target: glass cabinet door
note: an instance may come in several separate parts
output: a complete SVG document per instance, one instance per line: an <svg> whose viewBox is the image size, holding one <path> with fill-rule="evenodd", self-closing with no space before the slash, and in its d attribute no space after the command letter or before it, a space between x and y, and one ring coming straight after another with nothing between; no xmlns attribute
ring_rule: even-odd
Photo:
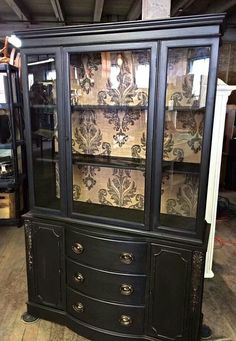
<svg viewBox="0 0 236 341"><path fill-rule="evenodd" d="M59 154L58 139L58 127L57 104L57 80L55 54L36 54L27 56L28 84L30 112L31 131L32 156L34 188L35 206L53 209L60 209L60 190L58 152Z"/></svg>
<svg viewBox="0 0 236 341"><path fill-rule="evenodd" d="M12 134L12 120L10 111L9 96L9 82L7 72L2 72L1 70L0 75L0 180L1 184L4 183L15 182L15 175L14 158L12 146L13 139Z"/></svg>
<svg viewBox="0 0 236 341"><path fill-rule="evenodd" d="M206 101L210 56L210 47L180 47L176 48L169 48L167 58L167 78L165 104L163 153L162 160L162 177L161 196L160 219L161 225L173 227L179 227L184 229L193 228L196 222L198 204L199 186L203 140L204 123L206 111Z"/></svg>
<svg viewBox="0 0 236 341"><path fill-rule="evenodd" d="M146 150L150 65L150 49L142 50L130 50L75 53L70 54L70 79L71 107L72 173L73 199L72 212L92 215L144 223Z"/></svg>

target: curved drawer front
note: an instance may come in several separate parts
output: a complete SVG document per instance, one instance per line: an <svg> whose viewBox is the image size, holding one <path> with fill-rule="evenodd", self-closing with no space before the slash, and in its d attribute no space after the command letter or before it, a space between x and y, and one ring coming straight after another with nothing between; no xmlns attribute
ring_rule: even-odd
<svg viewBox="0 0 236 341"><path fill-rule="evenodd" d="M147 243L143 242L134 242L119 240L105 239L86 235L72 231L68 231L67 238L67 255L73 259L79 262L93 267L116 272L144 274L146 271Z"/></svg>
<svg viewBox="0 0 236 341"><path fill-rule="evenodd" d="M145 301L145 292L146 276L132 275L127 275L112 273L95 269L70 261L67 261L67 282L69 286L87 295L104 300L127 304L143 305Z"/></svg>
<svg viewBox="0 0 236 341"><path fill-rule="evenodd" d="M144 318L144 307L134 307L118 305L96 300L79 294L68 288L67 311L79 320L87 323L94 326L108 330L129 334L129 333L136 334L143 334Z"/></svg>

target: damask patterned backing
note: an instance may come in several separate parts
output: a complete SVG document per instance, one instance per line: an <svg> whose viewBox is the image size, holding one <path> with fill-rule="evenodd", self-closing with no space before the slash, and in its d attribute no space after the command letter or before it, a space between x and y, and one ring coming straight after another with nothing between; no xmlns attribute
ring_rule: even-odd
<svg viewBox="0 0 236 341"><path fill-rule="evenodd" d="M73 197L74 200L111 206L115 206L133 209L144 210L144 175L142 171L114 168L110 168L91 166L74 166L73 172L74 176Z"/></svg>
<svg viewBox="0 0 236 341"><path fill-rule="evenodd" d="M138 109L114 110L105 109L89 110L81 110L73 112L72 117L72 124L73 128L72 133L72 150L74 154L99 155L140 158L145 159L146 149L146 130L145 132L147 111Z"/></svg>
<svg viewBox="0 0 236 341"><path fill-rule="evenodd" d="M71 76L71 105L83 105L136 106L144 106L148 104L150 50L134 50L132 51L122 51L94 53L89 53L71 54L70 78Z"/></svg>
<svg viewBox="0 0 236 341"><path fill-rule="evenodd" d="M198 176L190 174L172 174L164 173L162 180L162 187L161 213L172 214L181 216L194 217L196 216L197 205L198 193L199 180Z"/></svg>
<svg viewBox="0 0 236 341"><path fill-rule="evenodd" d="M71 107L72 143L72 157L74 161L73 172L73 202L86 202L135 210L144 210L145 174L146 145L147 131L150 62L150 50L134 50L132 51L117 51L109 52L72 54L70 60ZM120 168L112 167L113 162L118 162ZM90 157L92 164L88 164L85 156ZM127 163L129 159L133 165L128 168ZM138 170L139 164L143 167Z"/></svg>

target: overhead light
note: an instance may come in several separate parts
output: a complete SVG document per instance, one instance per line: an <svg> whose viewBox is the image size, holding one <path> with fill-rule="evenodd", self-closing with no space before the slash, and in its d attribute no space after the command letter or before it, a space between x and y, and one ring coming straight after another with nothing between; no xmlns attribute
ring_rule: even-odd
<svg viewBox="0 0 236 341"><path fill-rule="evenodd" d="M22 44L21 41L16 35L12 34L9 38L8 36L8 42L14 46L18 48L20 48Z"/></svg>
<svg viewBox="0 0 236 341"><path fill-rule="evenodd" d="M27 65L29 66L42 64L46 63L50 63L55 61L54 58L48 58L50 59L34 62L28 63Z"/></svg>

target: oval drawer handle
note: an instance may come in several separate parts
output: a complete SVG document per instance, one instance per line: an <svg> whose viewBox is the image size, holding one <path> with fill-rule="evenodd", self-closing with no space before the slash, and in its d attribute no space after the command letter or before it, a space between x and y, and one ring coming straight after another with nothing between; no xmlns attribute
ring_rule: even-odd
<svg viewBox="0 0 236 341"><path fill-rule="evenodd" d="M83 246L79 243L74 243L76 244L72 245L72 249L74 253L79 254L81 254L84 250Z"/></svg>
<svg viewBox="0 0 236 341"><path fill-rule="evenodd" d="M120 319L119 320L119 321L122 326L126 326L126 327L131 325L132 323L132 318L130 316L126 315L121 315Z"/></svg>
<svg viewBox="0 0 236 341"><path fill-rule="evenodd" d="M84 311L84 307L82 303L78 302L74 304L73 303L72 308L78 313L82 313Z"/></svg>
<svg viewBox="0 0 236 341"><path fill-rule="evenodd" d="M132 253L122 252L124 253L121 253L120 257L120 261L124 264L131 264L133 262L134 258L134 257Z"/></svg>
<svg viewBox="0 0 236 341"><path fill-rule="evenodd" d="M77 283L78 282L82 283L84 280L84 278L82 274L78 272L79 273L74 274L74 279Z"/></svg>
<svg viewBox="0 0 236 341"><path fill-rule="evenodd" d="M128 296L132 294L134 290L132 285L128 284L122 284L120 287L120 293L125 296Z"/></svg>

